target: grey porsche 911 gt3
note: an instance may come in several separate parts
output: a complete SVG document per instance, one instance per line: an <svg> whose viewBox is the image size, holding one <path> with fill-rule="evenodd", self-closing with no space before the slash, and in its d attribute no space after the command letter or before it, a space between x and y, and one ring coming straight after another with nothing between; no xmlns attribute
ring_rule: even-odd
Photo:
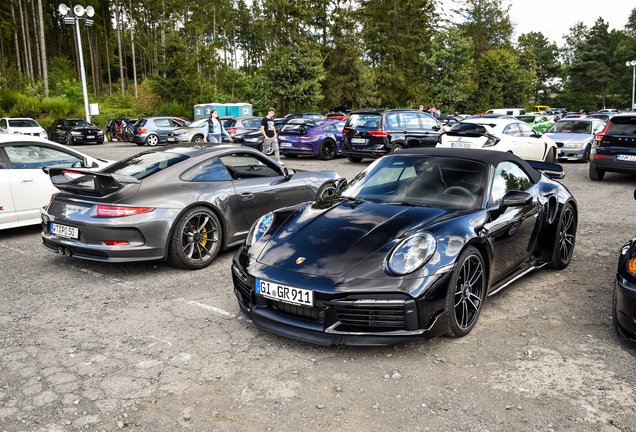
<svg viewBox="0 0 636 432"><path fill-rule="evenodd" d="M332 194L347 181L334 172L297 172L282 166L257 150L231 145L214 145L203 143L194 143L153 149L122 160L98 172L71 168L45 168L54 184L60 191L41 212L43 246L54 252L89 260L112 262L151 260L165 260L178 267L200 269L209 265L219 251L240 244L245 239L251 225L263 214L293 204Z"/></svg>

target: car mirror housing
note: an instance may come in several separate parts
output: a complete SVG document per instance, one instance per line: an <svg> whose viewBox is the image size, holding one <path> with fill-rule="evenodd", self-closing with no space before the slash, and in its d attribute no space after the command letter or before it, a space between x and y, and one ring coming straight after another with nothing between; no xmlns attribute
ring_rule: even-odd
<svg viewBox="0 0 636 432"><path fill-rule="evenodd" d="M342 192L345 188L347 186L348 182L346 178L341 178L337 180L336 180L334 184L335 187L338 194ZM635 193L636 195L636 191L635 189Z"/></svg>
<svg viewBox="0 0 636 432"><path fill-rule="evenodd" d="M532 196L530 193L516 190L513 190L506 193L502 199L500 204L500 208L516 207L520 207L529 204L532 200Z"/></svg>

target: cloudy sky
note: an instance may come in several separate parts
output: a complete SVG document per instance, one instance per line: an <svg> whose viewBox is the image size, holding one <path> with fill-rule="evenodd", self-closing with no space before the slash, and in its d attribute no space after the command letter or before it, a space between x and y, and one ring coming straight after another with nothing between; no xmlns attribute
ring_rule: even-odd
<svg viewBox="0 0 636 432"><path fill-rule="evenodd" d="M632 9L636 8L636 2L628 0L523 0L507 1L503 4L511 4L510 15L515 24L516 33L514 39L521 34L534 31L543 33L549 41L556 42L558 46L563 46L563 36L569 32L570 27L581 21L589 27L593 26L598 17L602 17L605 21L609 23L610 29L623 29L627 21ZM454 7L454 0L442 0L437 3L448 12Z"/></svg>

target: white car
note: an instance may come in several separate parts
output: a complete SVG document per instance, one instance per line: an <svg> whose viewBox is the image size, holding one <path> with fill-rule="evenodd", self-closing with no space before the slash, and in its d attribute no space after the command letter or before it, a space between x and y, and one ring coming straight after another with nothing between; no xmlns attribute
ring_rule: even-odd
<svg viewBox="0 0 636 432"><path fill-rule="evenodd" d="M41 168L47 166L64 166L80 168L102 169L115 161L94 158L63 145L52 142L42 138L15 134L0 134L0 229L4 229L37 224L40 224L40 209L49 203L52 194L57 193L58 189L53 186L48 175Z"/></svg>
<svg viewBox="0 0 636 432"><path fill-rule="evenodd" d="M437 147L470 148L494 150L510 152L524 159L551 162L556 162L557 146L552 139L539 133L524 122L515 119L505 118L489 118L485 117L467 119L454 126L451 130L440 135Z"/></svg>
<svg viewBox="0 0 636 432"><path fill-rule="evenodd" d="M44 138L48 138L47 132L34 120L30 118L6 117L0 119L0 132L9 134L28 135Z"/></svg>

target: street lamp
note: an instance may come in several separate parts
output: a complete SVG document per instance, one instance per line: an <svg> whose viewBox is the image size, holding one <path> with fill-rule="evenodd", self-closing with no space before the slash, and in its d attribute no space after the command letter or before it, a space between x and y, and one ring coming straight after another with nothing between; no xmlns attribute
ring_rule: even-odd
<svg viewBox="0 0 636 432"><path fill-rule="evenodd" d="M88 96L87 92L86 77L84 65L80 31L79 22L84 21L84 26L92 26L94 22L91 18L94 14L94 10L92 6L84 7L80 5L75 5L72 9L62 3L59 6L58 10L63 17L64 23L71 25L75 24L76 28L76 35L79 54L81 77L86 119L88 123L91 123L90 118Z"/></svg>
<svg viewBox="0 0 636 432"><path fill-rule="evenodd" d="M631 109L632 111L636 110L635 102L636 86L636 60L631 60L633 61L628 61L626 62L626 66L635 68L634 69L633 74L633 80L632 99L632 104Z"/></svg>

